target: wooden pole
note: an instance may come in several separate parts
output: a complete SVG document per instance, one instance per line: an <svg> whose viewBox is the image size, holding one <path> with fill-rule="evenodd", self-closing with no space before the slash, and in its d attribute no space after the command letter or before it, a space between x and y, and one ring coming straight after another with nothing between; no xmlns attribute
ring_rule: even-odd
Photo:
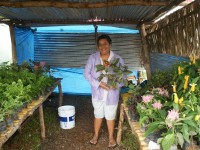
<svg viewBox="0 0 200 150"><path fill-rule="evenodd" d="M10 30L10 34L12 47L12 60L15 65L17 62L17 58L16 45L15 36L14 32L14 28L13 24L10 24L9 26Z"/></svg>
<svg viewBox="0 0 200 150"><path fill-rule="evenodd" d="M63 99L63 95L62 91L61 82L58 83L59 95L59 107L62 106Z"/></svg>
<svg viewBox="0 0 200 150"><path fill-rule="evenodd" d="M140 30L142 40L143 48L143 57L142 57L145 69L146 69L147 77L147 79L150 79L151 77L150 61L150 53L147 46L146 35L145 26L146 25L142 24Z"/></svg>
<svg viewBox="0 0 200 150"><path fill-rule="evenodd" d="M122 131L124 119L124 104L121 104L120 109L120 115L118 127L117 138L116 140L118 145L120 146L121 144Z"/></svg>
<svg viewBox="0 0 200 150"><path fill-rule="evenodd" d="M45 138L45 128L44 119L43 112L43 108L42 103L39 107L39 117L40 121L41 133L41 137L43 141Z"/></svg>

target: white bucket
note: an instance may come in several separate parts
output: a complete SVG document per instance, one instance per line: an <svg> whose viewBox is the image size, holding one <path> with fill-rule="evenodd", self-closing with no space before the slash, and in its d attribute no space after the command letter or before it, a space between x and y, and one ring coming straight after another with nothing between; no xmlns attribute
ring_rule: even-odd
<svg viewBox="0 0 200 150"><path fill-rule="evenodd" d="M66 106L62 106L58 108L58 112L60 123L61 128L64 129L70 129L74 127L75 127L75 107L70 105L64 105Z"/></svg>

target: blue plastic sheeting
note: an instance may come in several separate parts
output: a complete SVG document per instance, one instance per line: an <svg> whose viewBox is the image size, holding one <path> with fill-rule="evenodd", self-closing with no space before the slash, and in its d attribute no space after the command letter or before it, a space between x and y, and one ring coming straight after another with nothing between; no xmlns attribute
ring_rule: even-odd
<svg viewBox="0 0 200 150"><path fill-rule="evenodd" d="M63 80L61 82L62 86L62 90L64 94L68 94L85 95L91 95L91 87L88 81L85 79L83 74L84 70L85 69L79 68L54 68L53 70L52 68L53 74L51 74L55 77L59 78L63 78ZM135 75L137 78L137 71L133 71L132 75ZM58 93L58 88L56 88L54 92Z"/></svg>
<svg viewBox="0 0 200 150"><path fill-rule="evenodd" d="M14 30L15 34L16 48L17 54L17 58L18 64L20 64L24 61L29 61L29 59L34 60L34 35L32 31L30 30L32 29L23 28L19 28L15 27Z"/></svg>
<svg viewBox="0 0 200 150"><path fill-rule="evenodd" d="M62 82L61 80L62 88L63 93L68 94L88 95L92 94L91 93L91 88L88 82L84 77L83 75L84 69L80 68L54 68L53 70L52 68L53 74L53 76L59 78L63 78ZM56 88L54 92L57 92L58 94L58 88Z"/></svg>
<svg viewBox="0 0 200 150"><path fill-rule="evenodd" d="M40 32L55 32L72 33L94 33L95 31L94 26L92 25L78 25L74 26L75 25L71 26L62 26L46 27L37 27L37 31ZM104 26L98 25L98 32L109 33L122 33L135 34L139 33L139 30L135 30L131 29L121 28L109 26Z"/></svg>

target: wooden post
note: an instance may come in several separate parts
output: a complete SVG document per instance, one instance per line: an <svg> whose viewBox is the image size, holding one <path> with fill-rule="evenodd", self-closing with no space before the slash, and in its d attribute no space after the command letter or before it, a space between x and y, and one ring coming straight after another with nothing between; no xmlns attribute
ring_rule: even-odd
<svg viewBox="0 0 200 150"><path fill-rule="evenodd" d="M146 37L145 25L143 24L142 24L140 29L142 41L143 47L143 58L142 56L143 60L144 66L146 70L147 75L147 79L150 79L151 77L150 61L150 53L147 46Z"/></svg>
<svg viewBox="0 0 200 150"><path fill-rule="evenodd" d="M12 47L12 60L15 65L17 63L17 59L16 46L15 36L14 32L14 28L13 24L10 24L9 26L10 30L10 34Z"/></svg>
<svg viewBox="0 0 200 150"><path fill-rule="evenodd" d="M59 107L62 106L63 99L62 88L61 86L61 82L58 83L59 95Z"/></svg>
<svg viewBox="0 0 200 150"><path fill-rule="evenodd" d="M39 107L39 115L40 121L41 133L41 137L43 141L45 138L45 128L44 119L43 112L43 108L42 103Z"/></svg>
<svg viewBox="0 0 200 150"><path fill-rule="evenodd" d="M120 146L121 144L122 131L124 119L124 104L121 104L120 109L120 115L118 127L117 138L116 140L118 145Z"/></svg>

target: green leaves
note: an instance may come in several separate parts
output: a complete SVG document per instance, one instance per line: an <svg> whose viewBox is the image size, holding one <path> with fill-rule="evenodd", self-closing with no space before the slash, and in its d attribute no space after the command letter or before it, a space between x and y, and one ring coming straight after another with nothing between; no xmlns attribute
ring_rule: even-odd
<svg viewBox="0 0 200 150"><path fill-rule="evenodd" d="M183 136L181 133L176 133L176 136L178 140L178 142L182 149L184 141Z"/></svg>
<svg viewBox="0 0 200 150"><path fill-rule="evenodd" d="M169 150L174 143L175 142L175 138L174 134L169 134L167 135L163 138L163 139L161 144L163 149L164 150Z"/></svg>
<svg viewBox="0 0 200 150"><path fill-rule="evenodd" d="M143 136L147 137L150 133L157 131L155 130L159 130L158 129L160 122L152 122L154 123L150 123L148 126L148 128L146 132L145 130L145 135Z"/></svg>
<svg viewBox="0 0 200 150"><path fill-rule="evenodd" d="M182 130L183 136L185 140L189 143L190 143L189 136L189 134L188 125L184 124Z"/></svg>
<svg viewBox="0 0 200 150"><path fill-rule="evenodd" d="M124 77L128 74L132 73L131 71L127 70L127 67L125 66L121 66L121 64L119 62L119 58L115 58L112 62L107 62L107 64L105 64L105 66L101 64L96 65L96 72L103 71L105 71L105 74L104 72L100 74L99 78L98 76L98 81L100 81L104 78L102 77L108 77L108 82L107 84L108 86L117 88L118 83L119 84L128 86L128 82L126 78Z"/></svg>
<svg viewBox="0 0 200 150"><path fill-rule="evenodd" d="M96 72L97 72L101 71L105 69L105 66L98 64L100 65L96 65Z"/></svg>

